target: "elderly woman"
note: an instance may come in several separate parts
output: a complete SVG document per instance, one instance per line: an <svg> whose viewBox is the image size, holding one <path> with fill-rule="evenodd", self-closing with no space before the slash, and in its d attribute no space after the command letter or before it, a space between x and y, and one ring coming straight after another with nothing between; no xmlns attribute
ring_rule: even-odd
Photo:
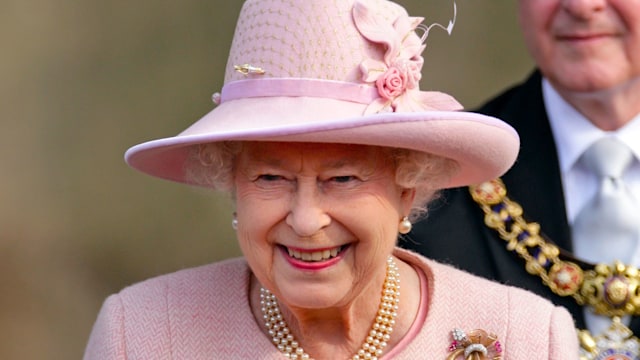
<svg viewBox="0 0 640 360"><path fill-rule="evenodd" d="M220 105L178 136L147 142L129 149L125 158L131 166L153 176L228 192L236 205L233 222L244 257L154 278L127 288L106 300L89 340L84 359L366 359L577 359L577 339L569 313L526 291L489 282L395 247L398 235L407 233L437 189L476 183L499 176L513 163L519 144L516 132L496 118L460 111L460 104L444 93L419 91L419 80L428 28L398 5L382 0L249 0L242 9L230 53L223 90L213 98Z"/></svg>

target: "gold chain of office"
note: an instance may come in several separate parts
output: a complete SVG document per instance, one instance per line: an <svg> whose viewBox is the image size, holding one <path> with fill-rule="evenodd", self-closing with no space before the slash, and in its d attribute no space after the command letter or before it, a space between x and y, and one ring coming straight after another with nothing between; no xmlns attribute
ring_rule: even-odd
<svg viewBox="0 0 640 360"><path fill-rule="evenodd" d="M539 223L528 222L524 219L522 206L507 197L507 190L501 179L495 179L475 186L470 186L469 190L473 198L481 207L485 214L485 224L498 232L501 238L507 242L507 250L515 252L526 261L526 270L531 274L539 276L547 287L560 296L572 296L579 305L588 305L593 307L595 313L611 317L618 317L626 315L640 315L640 272L636 267L623 264L617 260L613 265L604 264L588 265L592 269L585 270L577 264L581 261L561 260L561 249L541 234Z"/></svg>
<svg viewBox="0 0 640 360"><path fill-rule="evenodd" d="M506 187L501 179L495 179L475 186L470 186L469 190L475 202L479 204L485 213L485 224L498 232L501 238L507 242L507 250L516 253L526 261L526 269L530 274L539 276L547 287L560 296L572 296L579 305L591 306L596 314L610 317L612 322L609 328L599 335L594 336L586 329L577 329L580 345L580 360L596 360L617 358L624 359L637 359L640 354L640 341L627 326L620 321L623 315L640 315L640 272L636 267L623 264L617 260L613 265L603 264L589 264L575 258L570 253L565 253L542 233L538 223L525 221L522 206L507 197Z"/></svg>

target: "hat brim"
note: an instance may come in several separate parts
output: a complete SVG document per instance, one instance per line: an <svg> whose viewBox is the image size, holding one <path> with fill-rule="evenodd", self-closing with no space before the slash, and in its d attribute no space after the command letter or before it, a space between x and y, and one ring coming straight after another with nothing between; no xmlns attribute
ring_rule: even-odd
<svg viewBox="0 0 640 360"><path fill-rule="evenodd" d="M458 163L460 169L445 187L455 187L479 183L500 176L509 169L515 160L519 149L519 138L515 130L501 120L480 114L461 111L435 111L392 113L382 113L362 116L366 105L333 99L305 97L267 97L232 100L221 104L182 133L176 136L142 143L127 150L125 160L132 167L149 175L173 181L190 184L185 175L184 165L193 145L222 141L274 141L357 144L403 148L421 151L452 159Z"/></svg>

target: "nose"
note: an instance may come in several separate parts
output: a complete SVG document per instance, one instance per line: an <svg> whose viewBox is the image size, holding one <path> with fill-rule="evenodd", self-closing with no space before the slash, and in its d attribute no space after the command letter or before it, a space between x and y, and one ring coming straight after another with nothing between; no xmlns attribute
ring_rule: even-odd
<svg viewBox="0 0 640 360"><path fill-rule="evenodd" d="M331 218L324 207L320 190L316 184L299 184L295 195L291 201L291 208L286 218L286 222L295 232L299 236L304 237L308 237L312 236L330 224Z"/></svg>
<svg viewBox="0 0 640 360"><path fill-rule="evenodd" d="M563 9L569 13L574 16L582 19L586 19L590 18L593 14L603 10L606 6L607 0L561 0L561 5Z"/></svg>

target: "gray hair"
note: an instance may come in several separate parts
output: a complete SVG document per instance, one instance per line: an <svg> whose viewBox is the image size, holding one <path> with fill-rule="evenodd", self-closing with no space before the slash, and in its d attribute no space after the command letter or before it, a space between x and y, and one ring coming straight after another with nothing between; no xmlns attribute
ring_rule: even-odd
<svg viewBox="0 0 640 360"><path fill-rule="evenodd" d="M454 160L419 151L397 148L383 148L390 158L395 163L396 169L395 180L398 186L408 189L415 189L415 196L409 218L414 223L427 213L427 203L434 199L438 193L458 170L458 164ZM223 192L233 193L233 182L234 162L235 158L242 148L242 141L225 141L198 145L193 147L187 160L185 166L186 179L191 183Z"/></svg>

